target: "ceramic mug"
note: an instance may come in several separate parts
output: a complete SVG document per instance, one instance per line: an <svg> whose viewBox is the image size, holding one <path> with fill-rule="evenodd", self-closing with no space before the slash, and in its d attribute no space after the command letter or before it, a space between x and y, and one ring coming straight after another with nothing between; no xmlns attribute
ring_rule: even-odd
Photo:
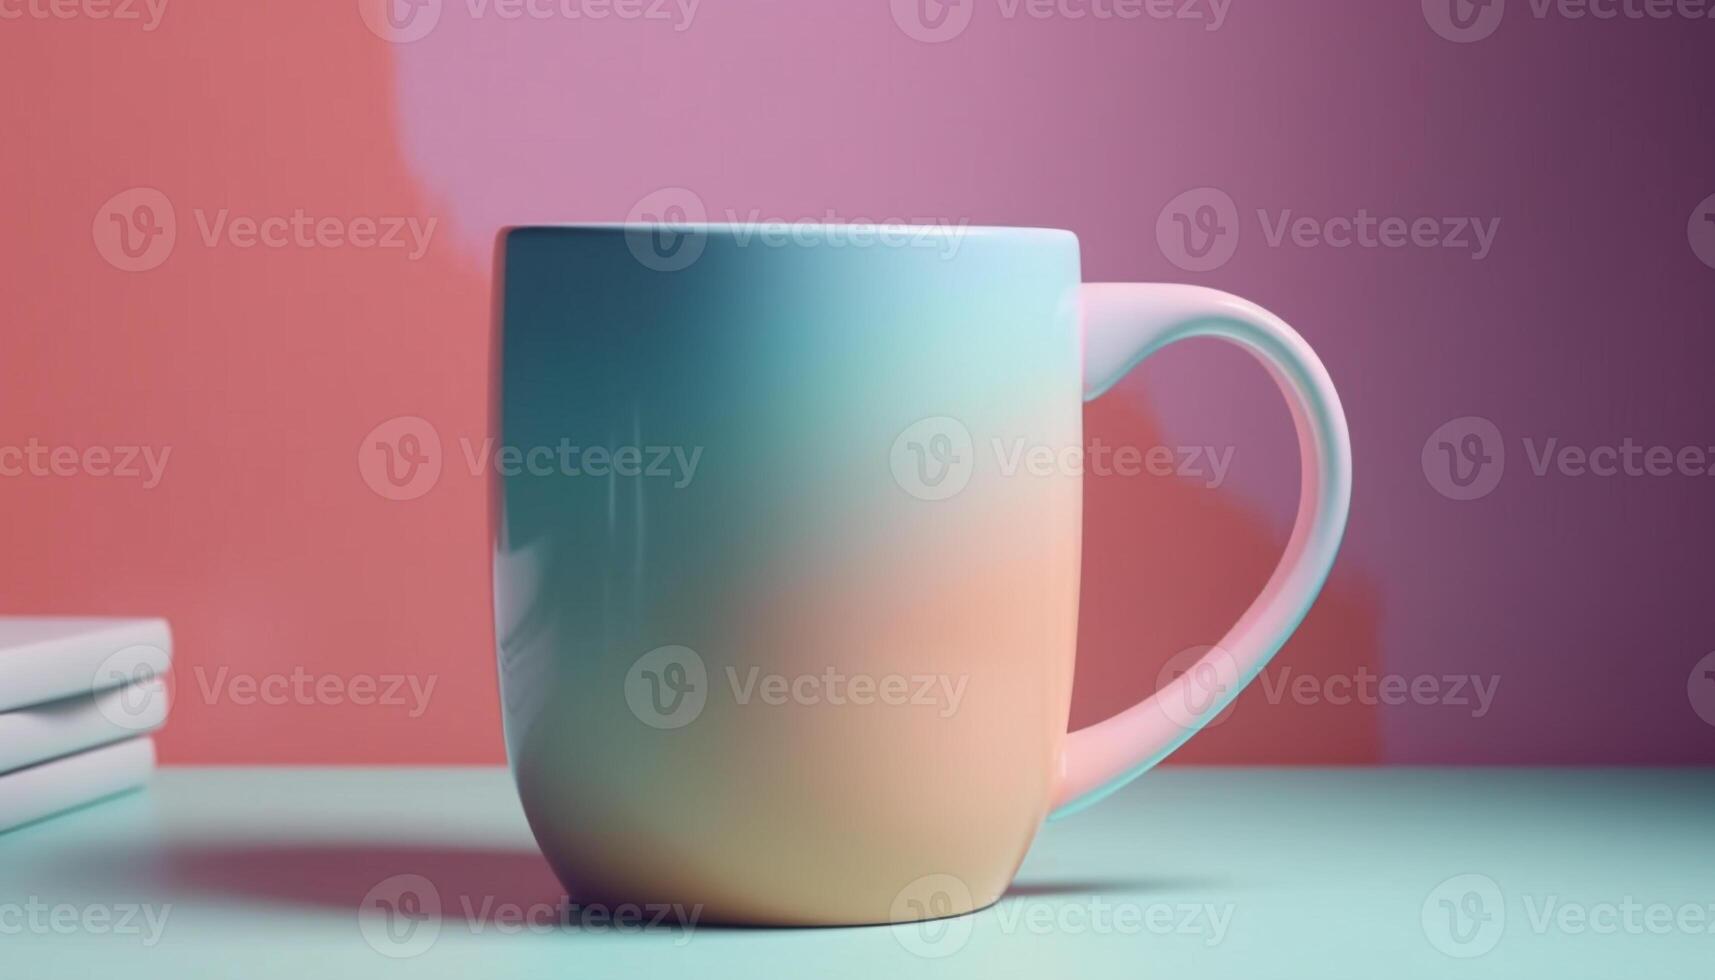
<svg viewBox="0 0 1715 980"><path fill-rule="evenodd" d="M1154 765L1218 713L1261 669L1303 618L1329 572L1347 518L1351 467L1347 425L1330 378L1312 349L1280 319L1239 297L1186 285L1081 284L1078 239L1061 229L664 225L510 227L496 241L496 437L501 448L493 520L496 619L507 747L530 827L575 902L697 906L704 922L809 925L896 922L969 912L1001 897L1042 822L1096 801ZM1256 602L1207 656L1147 700L1104 722L1067 734L1079 597L1082 485L1078 466L1017 467L1017 447L1072 460L1083 446L1081 407L1159 349L1188 337L1221 337L1251 352L1269 369L1294 413L1303 462L1301 501L1284 557Z"/></svg>

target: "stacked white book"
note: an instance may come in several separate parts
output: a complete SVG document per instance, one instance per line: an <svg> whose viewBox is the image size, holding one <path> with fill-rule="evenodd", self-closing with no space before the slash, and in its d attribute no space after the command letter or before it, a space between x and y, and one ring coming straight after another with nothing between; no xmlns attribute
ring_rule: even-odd
<svg viewBox="0 0 1715 980"><path fill-rule="evenodd" d="M171 657L171 633L162 619L0 617L0 832L137 787L145 783L156 761L151 734L165 723L169 704L166 677Z"/></svg>

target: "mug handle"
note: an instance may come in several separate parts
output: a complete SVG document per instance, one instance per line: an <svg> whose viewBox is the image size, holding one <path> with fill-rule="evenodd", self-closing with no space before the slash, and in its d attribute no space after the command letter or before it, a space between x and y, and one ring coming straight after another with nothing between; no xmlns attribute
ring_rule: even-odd
<svg viewBox="0 0 1715 980"><path fill-rule="evenodd" d="M1298 513L1282 558L1258 598L1220 642L1189 669L1142 702L1113 717L1067 735L1050 807L1050 820L1066 816L1101 800L1164 759L1218 714L1254 679L1303 619L1327 578L1345 528L1350 503L1351 471L1349 432L1339 397L1323 364L1307 343L1283 321L1255 304L1221 291L1188 285L1100 283L1082 286L1086 402L1100 396L1139 363L1170 344L1192 337L1218 337L1242 347L1261 360L1284 394L1293 414L1303 462Z"/></svg>

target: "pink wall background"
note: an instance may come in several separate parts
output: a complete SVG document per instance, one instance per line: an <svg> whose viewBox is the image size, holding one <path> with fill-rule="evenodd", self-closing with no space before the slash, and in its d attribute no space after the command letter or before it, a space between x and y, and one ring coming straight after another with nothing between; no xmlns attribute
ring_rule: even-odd
<svg viewBox="0 0 1715 980"><path fill-rule="evenodd" d="M1534 477L1521 440L1715 447L1707 369L1715 352L1715 271L1698 258L1696 208L1715 191L1715 105L1707 97L1715 21L1570 20L1514 2L1492 37L1460 44L1439 36L1419 3L1232 1L1217 31L1209 21L1006 16L998 0L959 0L969 26L942 44L912 38L909 4L707 0L690 21L507 19L447 0L426 37L393 43L368 28L355 3L241 5L169 0L157 27L81 16L0 22L4 279L0 279L0 444L171 449L159 485L95 474L0 477L7 547L0 565L0 612L165 614L177 631L176 713L159 742L166 762L498 763L503 758L494 683L482 481L465 467L458 441L485 432L489 240L503 222L624 219L653 191L688 188L715 218L904 219L1070 227L1083 238L1087 279L1189 280L1236 291L1277 310L1318 347L1346 398L1358 462L1349 544L1322 600L1278 663L1314 678L1478 678L1496 693L1482 717L1446 696L1424 704L1330 704L1247 692L1231 717L1176 757L1194 762L1703 763L1715 761L1715 699L1692 668L1715 647L1712 478ZM1110 444L1231 446L1232 474L1220 488L1164 478L1090 480L1085 598L1075 722L1090 722L1145 695L1176 651L1214 642L1263 582L1283 542L1297 484L1287 414L1260 371L1226 350L1193 348L1159 360L1086 414L1090 437ZM1491 251L1272 246L1254 214L1347 215L1498 219ZM231 215L434 220L425 251L321 245L247 248L202 232L223 208ZM1421 463L1431 432L1462 415L1489 418L1506 441L1505 477L1481 500L1449 500ZM388 499L365 482L359 453L373 427L403 415L427 420L443 444L439 481L413 500ZM1157 240L1158 219L1181 192L1208 185L1235 201L1237 252L1206 273L1177 268ZM233 680L285 676L434 684L426 704L244 703ZM137 186L164 194L178 229L169 253L147 272L116 269L109 200Z"/></svg>

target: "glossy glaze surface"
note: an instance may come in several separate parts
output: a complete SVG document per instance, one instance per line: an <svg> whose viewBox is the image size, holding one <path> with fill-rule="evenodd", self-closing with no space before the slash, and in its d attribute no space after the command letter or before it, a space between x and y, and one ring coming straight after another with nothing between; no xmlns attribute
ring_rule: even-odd
<svg viewBox="0 0 1715 980"><path fill-rule="evenodd" d="M1066 726L1076 630L1081 484L1074 471L1021 472L1013 452L1080 447L1082 375L1076 238L1063 231L971 228L884 245L836 241L837 229L808 230L783 246L733 227L700 226L665 240L615 228L528 228L501 237L499 442L524 454L539 447L638 449L636 473L519 472L499 476L495 568L501 675L509 752L531 826L569 890L586 900L703 903L711 919L790 924L860 923L968 911L1000 897L1046 813Z"/></svg>

